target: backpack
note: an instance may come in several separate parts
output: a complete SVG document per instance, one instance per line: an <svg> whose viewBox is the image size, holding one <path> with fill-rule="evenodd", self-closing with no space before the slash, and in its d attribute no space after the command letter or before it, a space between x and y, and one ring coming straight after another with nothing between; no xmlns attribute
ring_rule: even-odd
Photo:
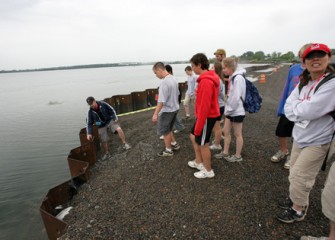
<svg viewBox="0 0 335 240"><path fill-rule="evenodd" d="M262 97L259 92L255 85L243 75L241 74L237 74L240 75L245 79L246 87L246 93L244 101L241 95L241 97L240 97L243 103L243 104L245 111L249 112L250 113L256 113L260 110L262 103ZM237 75L236 75L232 78L232 82L234 79Z"/></svg>

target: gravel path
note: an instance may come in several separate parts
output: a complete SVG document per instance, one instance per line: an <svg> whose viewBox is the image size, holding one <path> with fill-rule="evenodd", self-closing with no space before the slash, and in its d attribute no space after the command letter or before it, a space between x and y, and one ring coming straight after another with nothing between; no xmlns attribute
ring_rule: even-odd
<svg viewBox="0 0 335 240"><path fill-rule="evenodd" d="M245 119L243 131L244 136L243 161L239 163L232 163L212 158L212 166L216 175L213 179L197 179L192 175L195 171L187 166L187 162L194 157L188 131L176 134L176 139L182 147L172 158L159 158L155 154L165 146L156 134L156 128L151 121L153 110L121 117L120 122L133 149L123 152L118 136L113 136L109 146L113 149L112 159L103 162L99 160L91 170L92 174L90 180L79 188L79 192L68 205L74 207L64 220L70 225L66 234L60 239L298 239L302 235L309 234L319 236L328 234L328 220L322 215L320 199L321 193L327 172L320 172L310 197L311 201L308 214L304 221L292 224L283 224L274 217L279 210L276 203L279 197L288 194L288 170L283 169L283 163L271 163L270 158L278 149L278 143L274 133L278 119L276 113L279 98L287 76L288 66L284 66L272 73L266 72L266 83L256 85L263 96L264 103L260 112L256 114L248 114ZM194 119L183 120L188 130L192 126ZM233 152L235 143L233 141L231 152Z"/></svg>

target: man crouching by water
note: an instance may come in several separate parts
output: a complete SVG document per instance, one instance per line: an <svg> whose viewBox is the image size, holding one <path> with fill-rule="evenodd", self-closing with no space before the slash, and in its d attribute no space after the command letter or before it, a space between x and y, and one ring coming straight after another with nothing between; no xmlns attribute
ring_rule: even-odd
<svg viewBox="0 0 335 240"><path fill-rule="evenodd" d="M87 140L92 140L93 126L94 122L98 129L98 130L104 152L104 155L101 160L105 160L110 158L109 148L108 143L109 138L108 133L108 129L113 133L118 133L119 136L123 144L123 149L127 150L131 148L127 143L125 139L125 135L118 122L118 118L114 109L114 108L107 103L103 101L97 101L91 96L86 99L87 104L91 107L88 111L87 122Z"/></svg>
<svg viewBox="0 0 335 240"><path fill-rule="evenodd" d="M179 96L178 82L176 78L168 73L165 66L162 62L158 62L154 64L153 69L154 74L160 79L162 80L159 87L158 92L158 99L157 106L154 113L152 117L152 122L157 124L157 133L159 136L163 135L164 137L165 149L157 154L158 156L165 157L172 156L174 155L173 150L179 150L180 146L175 139L172 131L176 118L179 109L178 94Z"/></svg>

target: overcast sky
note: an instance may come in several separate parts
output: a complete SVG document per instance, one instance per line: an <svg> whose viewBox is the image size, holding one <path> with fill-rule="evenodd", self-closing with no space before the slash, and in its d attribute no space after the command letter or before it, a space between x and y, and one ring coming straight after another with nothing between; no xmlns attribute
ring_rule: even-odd
<svg viewBox="0 0 335 240"><path fill-rule="evenodd" d="M262 51L266 54L274 51L284 53L292 51L296 54L302 45L309 42L321 42L326 44L331 48L335 48L335 7L334 0L321 0L317 1L305 0L207 0L96 0L0 0L0 27L1 31L0 44L0 70L39 68L101 63L166 61L187 60L191 58L194 53L203 52L209 57L213 57L213 52L218 48L226 49L228 55L240 55L247 51Z"/></svg>

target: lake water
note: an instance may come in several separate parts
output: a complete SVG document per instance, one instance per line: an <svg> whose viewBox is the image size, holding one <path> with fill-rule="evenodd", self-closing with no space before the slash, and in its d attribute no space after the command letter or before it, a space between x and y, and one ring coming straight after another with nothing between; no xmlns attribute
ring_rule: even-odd
<svg viewBox="0 0 335 240"><path fill-rule="evenodd" d="M0 123L1 128L0 151L0 239L48 239L43 224L39 211L39 207L48 190L70 179L70 174L67 163L67 157L70 150L80 146L79 131L84 127L88 107L85 101L86 97L91 95L98 99L102 99L116 95L127 94L136 91L143 91L150 88L155 88L159 85L159 81L152 72L152 66L146 65L133 67L117 67L88 69L14 73L0 74L0 108L1 112ZM180 82L186 82L186 75L184 69L187 64L172 64L174 74Z"/></svg>

